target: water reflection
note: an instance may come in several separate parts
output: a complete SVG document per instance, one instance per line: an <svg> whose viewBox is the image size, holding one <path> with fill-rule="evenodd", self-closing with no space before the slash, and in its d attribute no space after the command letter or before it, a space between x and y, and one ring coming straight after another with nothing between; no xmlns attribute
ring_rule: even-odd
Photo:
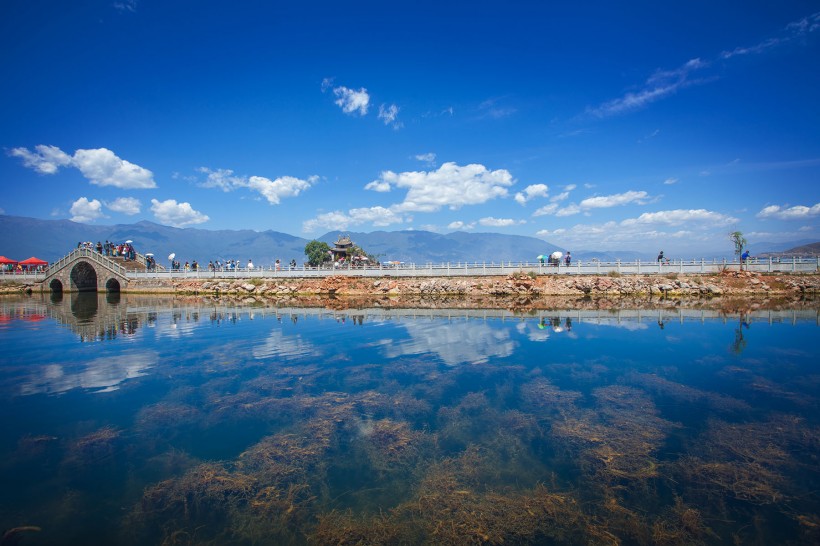
<svg viewBox="0 0 820 546"><path fill-rule="evenodd" d="M30 367L31 371L21 382L20 395L49 394L61 394L76 388L98 393L116 391L124 381L146 375L147 371L157 364L157 354L153 351L135 351L118 354L116 358L100 357L82 363L60 362Z"/></svg>
<svg viewBox="0 0 820 546"><path fill-rule="evenodd" d="M410 339L396 341L385 348L384 354L388 359L408 355L435 354L448 366L454 366L465 362L474 363L484 363L494 357L506 357L512 354L515 348L515 343L509 339L509 331L494 328L485 323L471 321L452 323L425 323L418 320L401 324L408 334Z"/></svg>
<svg viewBox="0 0 820 546"><path fill-rule="evenodd" d="M38 523L43 544L157 544L579 544L818 544L820 489L820 379L816 366L817 309L751 309L730 313L698 309L551 309L524 314L498 309L348 309L264 307L201 299L162 301L124 296L117 302L98 297L95 314L76 313L72 300L30 299L2 303L5 362L0 368L0 481L0 525L3 529ZM734 349L738 329L744 349Z"/></svg>
<svg viewBox="0 0 820 546"><path fill-rule="evenodd" d="M101 297L97 293L91 292L75 292L70 294L70 306L71 312L78 323L90 323L96 317Z"/></svg>
<svg viewBox="0 0 820 546"><path fill-rule="evenodd" d="M746 318L746 312L740 312L738 318L739 325L735 330L735 338L732 344L732 352L739 355L743 352L747 345L747 339L745 338L744 329L748 330L750 326Z"/></svg>

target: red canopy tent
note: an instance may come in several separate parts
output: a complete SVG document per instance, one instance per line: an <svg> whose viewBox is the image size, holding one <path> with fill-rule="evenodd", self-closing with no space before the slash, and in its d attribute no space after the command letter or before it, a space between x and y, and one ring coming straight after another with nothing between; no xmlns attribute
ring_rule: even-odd
<svg viewBox="0 0 820 546"><path fill-rule="evenodd" d="M35 257L31 257L18 263L30 270L36 268L40 266L47 266L48 262Z"/></svg>
<svg viewBox="0 0 820 546"><path fill-rule="evenodd" d="M16 265L18 262L15 260L10 259L4 256L0 255L0 265Z"/></svg>

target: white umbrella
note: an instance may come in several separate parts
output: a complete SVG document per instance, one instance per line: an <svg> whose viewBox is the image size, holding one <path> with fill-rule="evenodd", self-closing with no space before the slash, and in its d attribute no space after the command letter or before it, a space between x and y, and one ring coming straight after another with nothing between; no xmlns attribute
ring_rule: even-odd
<svg viewBox="0 0 820 546"><path fill-rule="evenodd" d="M175 257L175 253L171 253L168 257L168 260L173 260Z"/></svg>
<svg viewBox="0 0 820 546"><path fill-rule="evenodd" d="M134 241L130 240L126 240L125 242L126 244L130 244Z"/></svg>
<svg viewBox="0 0 820 546"><path fill-rule="evenodd" d="M145 256L149 256L152 257L155 255L152 253L146 253Z"/></svg>

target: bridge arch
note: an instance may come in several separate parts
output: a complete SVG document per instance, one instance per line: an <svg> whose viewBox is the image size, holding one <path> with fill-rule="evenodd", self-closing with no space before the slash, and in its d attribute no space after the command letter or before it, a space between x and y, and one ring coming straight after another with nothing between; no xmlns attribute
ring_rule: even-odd
<svg viewBox="0 0 820 546"><path fill-rule="evenodd" d="M120 292L120 283L117 279L112 277L107 280L105 285L106 291L110 293L115 292Z"/></svg>
<svg viewBox="0 0 820 546"><path fill-rule="evenodd" d="M117 293L128 288L129 281L125 268L114 260L88 249L76 249L56 262L51 264L47 273L40 285L41 291L50 290L53 294L65 292L100 292Z"/></svg>
<svg viewBox="0 0 820 546"><path fill-rule="evenodd" d="M93 291L97 291L97 273L92 265L85 261L82 260L77 262L71 270L70 275L71 284L73 288L80 292Z"/></svg>

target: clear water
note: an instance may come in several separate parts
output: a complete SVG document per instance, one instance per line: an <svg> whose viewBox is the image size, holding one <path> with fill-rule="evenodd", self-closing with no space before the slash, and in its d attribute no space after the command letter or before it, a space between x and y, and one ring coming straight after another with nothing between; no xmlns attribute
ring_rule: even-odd
<svg viewBox="0 0 820 546"><path fill-rule="evenodd" d="M38 297L1 299L0 314L0 530L12 530L1 544L580 544L815 544L820 542L820 369L817 309L761 310L724 314L714 311L565 309L524 314L488 309L378 309L276 308L203 301L67 294L61 301Z"/></svg>

